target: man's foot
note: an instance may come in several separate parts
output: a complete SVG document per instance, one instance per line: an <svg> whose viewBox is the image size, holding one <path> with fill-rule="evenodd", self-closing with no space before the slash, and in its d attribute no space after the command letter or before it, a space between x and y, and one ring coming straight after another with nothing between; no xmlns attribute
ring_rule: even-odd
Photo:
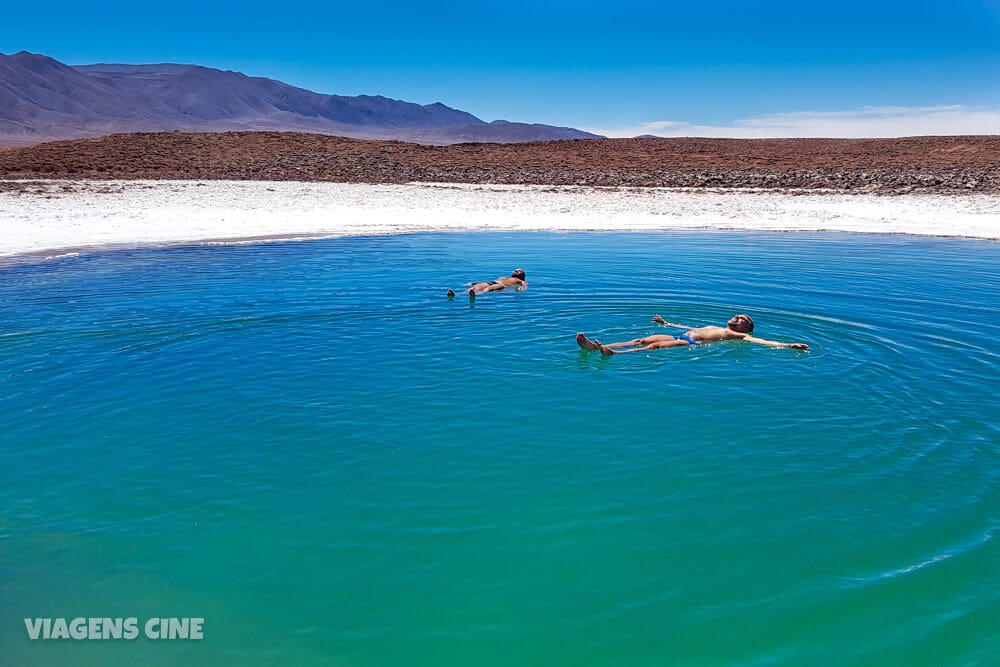
<svg viewBox="0 0 1000 667"><path fill-rule="evenodd" d="M474 288L470 288L468 292L470 303L475 302L476 298L476 293Z"/></svg>
<svg viewBox="0 0 1000 667"><path fill-rule="evenodd" d="M447 294L448 299L454 299L455 295L455 294L454 290L450 289L448 289Z"/></svg>
<svg viewBox="0 0 1000 667"><path fill-rule="evenodd" d="M577 334L576 339L577 343L582 349L591 351L595 351L599 349L599 345L593 341L587 338L583 332Z"/></svg>
<svg viewBox="0 0 1000 667"><path fill-rule="evenodd" d="M600 344L600 341L595 341L597 344L603 356L608 356L617 354L616 350L606 345Z"/></svg>

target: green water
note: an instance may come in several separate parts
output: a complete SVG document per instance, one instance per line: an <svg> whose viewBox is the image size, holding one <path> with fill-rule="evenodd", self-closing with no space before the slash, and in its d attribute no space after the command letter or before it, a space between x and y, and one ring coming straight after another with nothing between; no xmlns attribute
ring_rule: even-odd
<svg viewBox="0 0 1000 667"><path fill-rule="evenodd" d="M1000 663L1000 489L1000 353L992 334L1000 307L1000 245L986 242L880 236L698 233L694 234L434 234L227 247L194 247L101 254L0 270L0 659L2 665L991 665ZM610 342L663 331L648 321L654 313L688 324L722 323L738 311L752 314L760 337L810 343L810 353L730 343L603 358L575 346L578 330ZM24 617L204 617L203 640L29 640ZM528 290L447 301L443 292L473 278L493 279L519 266L527 270Z"/></svg>

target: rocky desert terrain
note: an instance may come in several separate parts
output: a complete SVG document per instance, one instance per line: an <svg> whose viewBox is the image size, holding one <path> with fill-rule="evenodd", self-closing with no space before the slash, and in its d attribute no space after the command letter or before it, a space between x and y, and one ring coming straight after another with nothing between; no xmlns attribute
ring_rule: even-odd
<svg viewBox="0 0 1000 667"><path fill-rule="evenodd" d="M509 144L464 144L434 146L394 141L369 141L314 134L264 132L200 133L118 134L101 138L51 142L28 147L0 149L0 179L156 179L316 181L359 183L435 182L605 186L612 187L750 188L817 192L902 193L1000 193L1000 136L919 137L895 139L795 139L753 140L684 138L595 139ZM24 184L6 182L0 188L18 188Z"/></svg>

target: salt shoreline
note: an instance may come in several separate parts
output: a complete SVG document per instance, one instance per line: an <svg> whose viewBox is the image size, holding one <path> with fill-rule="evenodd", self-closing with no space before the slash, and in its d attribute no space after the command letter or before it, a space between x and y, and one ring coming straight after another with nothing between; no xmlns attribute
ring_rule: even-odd
<svg viewBox="0 0 1000 667"><path fill-rule="evenodd" d="M697 191L661 188L600 188L581 186L430 184L380 185L319 182L213 181L0 181L17 187L0 189L0 259L48 258L56 254L114 248L191 243L229 243L361 235L397 234L427 231L632 231L715 230L899 234L1000 240L1000 195L912 195L828 194L741 190Z"/></svg>

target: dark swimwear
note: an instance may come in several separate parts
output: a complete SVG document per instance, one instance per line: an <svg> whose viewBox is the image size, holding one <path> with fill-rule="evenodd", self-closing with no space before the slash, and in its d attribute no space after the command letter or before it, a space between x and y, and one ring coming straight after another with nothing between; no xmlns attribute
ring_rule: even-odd
<svg viewBox="0 0 1000 667"><path fill-rule="evenodd" d="M675 336L674 335L674 339L680 341L686 341L690 345L697 345L698 341L686 334L679 335Z"/></svg>

